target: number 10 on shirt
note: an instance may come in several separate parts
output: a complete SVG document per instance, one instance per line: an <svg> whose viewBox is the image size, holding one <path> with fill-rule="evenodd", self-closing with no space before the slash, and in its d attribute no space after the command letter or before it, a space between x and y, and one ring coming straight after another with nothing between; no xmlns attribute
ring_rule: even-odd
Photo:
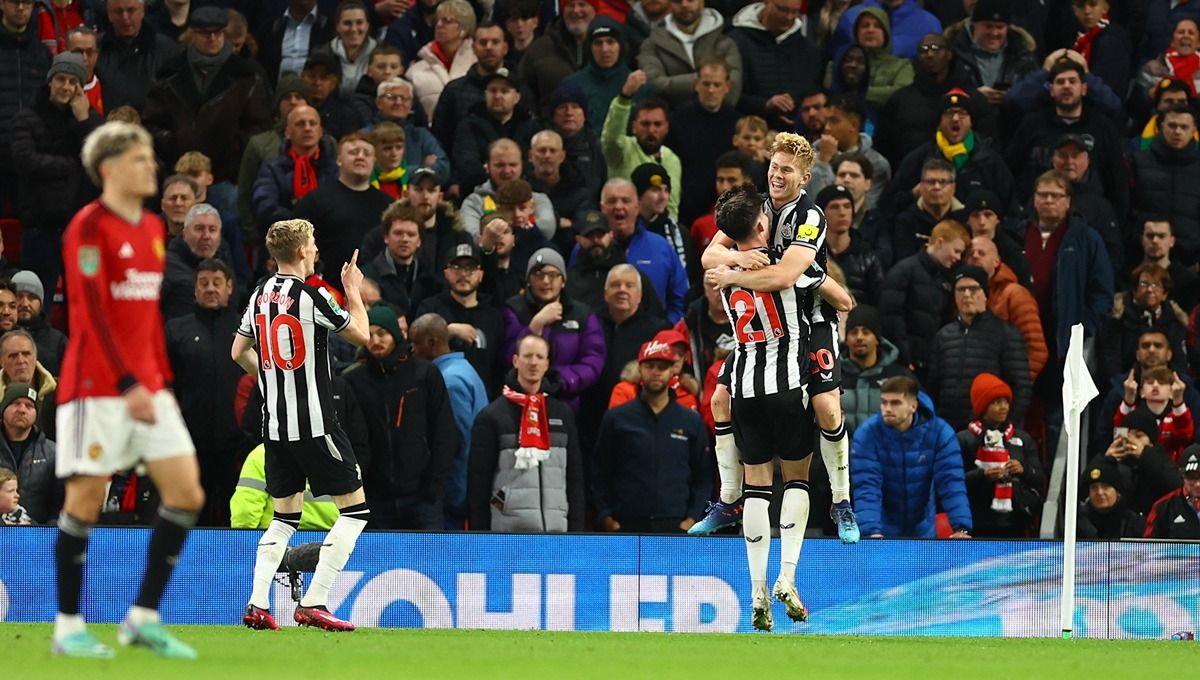
<svg viewBox="0 0 1200 680"><path fill-rule="evenodd" d="M260 349L262 371L270 371L273 365L291 372L305 363L306 350L301 322L296 317L286 314L280 314L274 317L268 326L267 314L257 314L254 319L263 345ZM279 335L281 327L286 327L290 335L291 356L286 358L282 355Z"/></svg>

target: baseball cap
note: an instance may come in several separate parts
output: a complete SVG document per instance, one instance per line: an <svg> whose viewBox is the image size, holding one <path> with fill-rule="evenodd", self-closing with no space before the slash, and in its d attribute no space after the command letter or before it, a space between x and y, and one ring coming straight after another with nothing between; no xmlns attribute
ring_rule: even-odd
<svg viewBox="0 0 1200 680"><path fill-rule="evenodd" d="M310 52L307 59L304 64L303 71L308 71L318 69L323 69L327 72L336 76L339 81L342 79L342 69L337 57L330 52L322 50L315 50Z"/></svg>
<svg viewBox="0 0 1200 680"><path fill-rule="evenodd" d="M433 168L427 167L421 167L414 171L410 179L410 185L416 184L425 179L432 179L434 183L440 186L441 184L441 179L438 173Z"/></svg>
<svg viewBox="0 0 1200 680"><path fill-rule="evenodd" d="M652 360L660 360L670 362L674 362L676 358L675 353L670 344L659 340L657 337L643 344L639 353L638 358L639 363Z"/></svg>
<svg viewBox="0 0 1200 680"><path fill-rule="evenodd" d="M1094 138L1090 135L1071 133L1067 133L1059 137L1056 141L1054 147L1055 150L1072 143L1085 151L1090 152L1094 149Z"/></svg>
<svg viewBox="0 0 1200 680"><path fill-rule="evenodd" d="M575 230L578 235L587 235L597 231L602 231L607 232L612 230L608 223L607 219L600 211L592 209L588 209L580 212L575 223Z"/></svg>
<svg viewBox="0 0 1200 680"><path fill-rule="evenodd" d="M968 216L969 215L985 210L990 210L999 216L1003 214L1001 203L998 197L994 192L984 189L979 189L971 193L967 198L965 205Z"/></svg>
<svg viewBox="0 0 1200 680"><path fill-rule="evenodd" d="M1189 473L1200 472L1200 444L1193 444L1185 448L1182 454L1183 461L1181 467L1183 473Z"/></svg>
<svg viewBox="0 0 1200 680"><path fill-rule="evenodd" d="M500 67L494 72L486 75L483 80L483 84L485 88L492 82L498 80L502 80L506 82L512 87L517 88L518 86L510 71L505 67Z"/></svg>
<svg viewBox="0 0 1200 680"><path fill-rule="evenodd" d="M483 255L481 250L474 242L464 242L452 246L445 251L443 258L443 267L447 266L455 260L464 258L473 260L477 263L483 265Z"/></svg>

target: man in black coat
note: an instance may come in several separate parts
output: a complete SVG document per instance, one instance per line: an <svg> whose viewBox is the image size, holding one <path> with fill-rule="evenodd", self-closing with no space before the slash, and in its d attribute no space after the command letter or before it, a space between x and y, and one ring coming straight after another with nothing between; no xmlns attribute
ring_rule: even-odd
<svg viewBox="0 0 1200 680"><path fill-rule="evenodd" d="M770 2L752 3L734 16L729 34L737 46L743 62L743 84L738 108L742 113L764 117L772 129L789 130L796 128L799 115L798 106L804 93L817 85L821 76L820 67L822 61L816 46L805 37L805 25L801 15L805 4L802 0L774 0Z"/></svg>
<svg viewBox="0 0 1200 680"><path fill-rule="evenodd" d="M106 9L109 30L104 30L99 41L100 55L95 69L103 83L105 108L109 111L127 104L140 111L145 104L147 95L164 66L178 55L180 49L176 43L157 33L151 24L145 20L145 0L107 0Z"/></svg>
<svg viewBox="0 0 1200 680"><path fill-rule="evenodd" d="M527 180L534 192L544 194L549 198L558 218L558 229L552 242L562 252L569 252L574 244L574 224L583 211L596 205L596 194L585 183L585 179L575 166L566 162L566 154L561 136L553 130L542 130L533 136L528 153Z"/></svg>
<svg viewBox="0 0 1200 680"><path fill-rule="evenodd" d="M221 238L221 219L215 208L207 203L197 203L190 208L184 219L184 227L178 238L173 238L167 245L160 304L164 321L189 314L195 305L195 291L199 265L209 258L215 258L232 267L232 257L228 244ZM229 274L231 279L236 284L233 274Z"/></svg>
<svg viewBox="0 0 1200 680"><path fill-rule="evenodd" d="M900 351L901 361L908 365L920 379L925 376L929 350L935 335L951 316L952 307L949 292L952 272L959 262L970 238L966 229L956 222L947 219L934 227L927 246L921 251L899 262L890 270L885 278L879 304L883 317L884 335L895 344Z"/></svg>
<svg viewBox="0 0 1200 680"><path fill-rule="evenodd" d="M483 77L484 89L483 99L470 107L465 117L458 120L452 138L454 150L451 154L454 180L467 192L490 178L487 168L491 143L503 138L515 140L523 153L528 150L529 142L540 126L525 105L514 75L510 75L508 69L502 67Z"/></svg>
<svg viewBox="0 0 1200 680"><path fill-rule="evenodd" d="M363 267L364 275L378 283L383 301L406 310L416 310L424 299L441 292L443 284L436 268L427 268L417 254L423 247L422 238L423 230L420 211L415 207L399 201L388 207L381 219L383 235L384 249Z"/></svg>
<svg viewBox="0 0 1200 680"><path fill-rule="evenodd" d="M361 472L375 528L438 531L444 527L442 501L445 482L450 473L459 444L448 392L440 372L432 363L413 357L401 332L396 314L386 305L377 303L368 312L371 335L366 362L348 370L344 375L362 405L367 421L371 453L369 464Z"/></svg>
<svg viewBox="0 0 1200 680"><path fill-rule="evenodd" d="M429 313L437 314L447 321L452 351L461 351L483 381L490 399L499 394L502 377L506 371L501 353L505 334L503 317L487 296L479 292L484 276L484 257L478 246L472 243L461 243L451 246L443 255L442 273L447 283L446 290L423 301L413 318L418 318Z"/></svg>
<svg viewBox="0 0 1200 680"><path fill-rule="evenodd" d="M198 522L205 526L229 526L229 502L235 489L241 464L251 445L239 427L232 406L243 371L229 356L229 343L240 322L240 314L229 303L234 290L233 272L227 263L210 257L199 262L194 280L194 305L192 313L172 319L166 323L165 334L168 357L175 376L175 393L196 449L206 501Z"/></svg>
<svg viewBox="0 0 1200 680"><path fill-rule="evenodd" d="M275 114L269 86L254 63L235 54L225 40L224 29L228 21L228 13L218 8L202 7L192 13L187 24L195 37L184 54L167 65L165 74L148 93L142 116L144 126L155 137L155 149L170 167L184 152L199 150L211 159L213 177L216 182L236 182L242 156L250 137L271 127Z"/></svg>
<svg viewBox="0 0 1200 680"><path fill-rule="evenodd" d="M317 5L316 0L288 0L286 13L273 19L270 23L263 26L256 37L259 48L258 58L266 70L272 84L278 81L281 73L288 72L299 74L303 69L305 58L314 50L329 43L335 35L334 27L327 16ZM290 37L302 25L307 25L308 33L308 42L303 47L303 54L284 58L283 45L286 37Z"/></svg>
<svg viewBox="0 0 1200 680"><path fill-rule="evenodd" d="M472 38L472 51L477 61L464 76L449 81L439 97L434 111L430 129L448 154L452 154L456 139L456 128L470 113L472 108L484 101L488 77L504 66L508 48L503 29L495 24L478 24Z"/></svg>
<svg viewBox="0 0 1200 680"><path fill-rule="evenodd" d="M1093 540L1120 540L1124 538L1143 538L1147 522L1144 516L1130 508L1124 494L1124 480L1119 466L1113 458L1101 457L1089 464L1081 479L1079 490L1087 490L1087 499L1080 504L1078 515L1077 538Z"/></svg>
<svg viewBox="0 0 1200 680"><path fill-rule="evenodd" d="M1194 138L1197 129L1195 113L1191 108L1182 107L1160 114L1160 132L1148 150L1136 152L1132 157L1134 224L1142 224L1147 217L1157 214L1166 215L1170 221L1176 240L1176 247L1172 254L1183 263L1190 265L1200 260L1200 187L1195 180L1200 173L1200 158L1197 154Z"/></svg>
<svg viewBox="0 0 1200 680"><path fill-rule="evenodd" d="M601 212L594 210L587 210L580 214L574 229L575 249L572 254L566 289L567 295L572 299L583 303L593 310L605 308L605 285L609 271L614 267L626 262L623 249L616 243L607 220ZM666 318L657 295L643 296L640 308L651 315ZM652 290L648 277L642 272L642 290Z"/></svg>
<svg viewBox="0 0 1200 680"><path fill-rule="evenodd" d="M959 268L954 276L953 297L958 314L955 320L940 329L935 337L930 351L928 376L924 386L934 399L940 417L948 422L957 431L965 428L972 417L970 399L973 381L981 374L988 373L997 376L1012 388L1011 420L1020 425L1030 404L1032 386L1024 338L1015 327L995 316L987 307L988 277L984 270L971 264Z"/></svg>
<svg viewBox="0 0 1200 680"><path fill-rule="evenodd" d="M35 342L37 349L37 358L44 368L57 377L60 371L62 359L66 351L67 335L50 325L44 310L46 297L44 286L35 273L26 270L13 273L11 283L17 297L17 324L29 333Z"/></svg>
<svg viewBox="0 0 1200 680"><path fill-rule="evenodd" d="M826 243L829 249L829 254L842 270L848 289L860 304L877 304L882 287L884 276L883 266L877 253L862 237L855 234L851 228L855 217L854 196L845 186L835 184L825 188L817 195L815 203L825 213L827 226Z"/></svg>
<svg viewBox="0 0 1200 680"><path fill-rule="evenodd" d="M13 116L18 112L32 105L51 65L51 54L38 38L37 25L31 21L33 6L29 3L5 2L0 2L0 204L16 199L17 173L13 171L10 153Z"/></svg>
<svg viewBox="0 0 1200 680"><path fill-rule="evenodd" d="M31 107L19 111L12 119L12 168L18 175L18 214L22 223L22 263L44 281L57 281L61 270L61 234L75 213L96 195L96 190L83 171L79 156L84 139L104 121L91 107L81 87L86 74L82 58L75 53L65 53L56 57L46 76L47 83L38 92Z"/></svg>
<svg viewBox="0 0 1200 680"><path fill-rule="evenodd" d="M700 63L695 78L695 99L671 112L669 131L664 145L676 152L683 167L696 170L682 173L682 187L675 187L680 192L679 225L689 225L711 208L717 197L710 176L698 169L714 167L717 159L721 154L732 149L732 141L740 114L734 107L726 103L726 97L732 86L728 66L721 60Z"/></svg>

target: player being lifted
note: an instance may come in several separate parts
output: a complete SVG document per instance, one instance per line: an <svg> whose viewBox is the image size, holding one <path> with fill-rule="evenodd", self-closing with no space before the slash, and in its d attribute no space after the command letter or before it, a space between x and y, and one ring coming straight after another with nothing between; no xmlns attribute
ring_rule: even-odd
<svg viewBox="0 0 1200 680"><path fill-rule="evenodd" d="M761 212L762 197L748 184L728 190L718 201L716 215L718 228L742 250L762 253L774 267L775 274L792 276L791 285L774 286L762 279L761 270L713 269L709 280L722 290L724 305L738 343L727 362L730 383L733 438L742 456L745 474L743 528L752 588L752 626L763 631L773 627L766 581L771 535L769 515L775 456L780 457L784 486L779 523L781 543L780 571L772 590L775 598L784 603L788 616L797 622L807 620L807 612L795 588L795 573L809 514L808 471L814 438L805 389L807 374L808 329L805 306L807 294L804 264L775 253L768 244L769 218ZM759 291L743 284L749 280L759 284ZM789 250L806 249L797 241Z"/></svg>
<svg viewBox="0 0 1200 680"><path fill-rule="evenodd" d="M783 259L773 267L763 252L730 249L734 242L719 231L702 256L704 268L730 267L757 272L744 286L753 290L767 292L795 283L789 272L800 266L810 285L822 281L827 257L825 216L802 189L810 179L814 155L811 145L799 135L781 132L773 142L768 173L768 197L762 209L770 219L769 242L773 252ZM832 280L812 289L805 304L810 329L808 353L810 376L808 393L820 431L820 451L830 479L833 504L830 510L843 543L857 543L860 535L849 497L848 443L840 401L840 365L838 361L837 311L824 300L846 298L841 286L834 292ZM739 500L742 487L740 457L731 433L727 369L723 370L711 403L716 425L716 453L720 482L720 499L711 505L705 517L688 531L692 534L708 534L740 521L742 506ZM795 243L806 246L794 251L790 246ZM776 270L786 266L787 272Z"/></svg>
<svg viewBox="0 0 1200 680"><path fill-rule="evenodd" d="M252 591L243 619L245 626L257 629L279 629L269 610L269 590L288 543L300 524L306 479L314 495L330 495L341 512L322 545L313 578L293 616L297 623L333 631L353 631L353 624L336 618L325 606L329 590L346 563L370 515L362 487L361 474L348 438L339 424L333 402L327 342L331 330L355 345L364 346L369 338L369 326L359 287L364 277L356 265L358 252L340 270L347 308L343 311L326 291L304 283L314 272L318 254L311 223L299 219L273 223L266 235L266 248L277 263L278 271L255 288L230 351L233 359L250 374L257 373L263 400L263 432L267 491L273 496L274 516L258 545Z"/></svg>
<svg viewBox="0 0 1200 680"><path fill-rule="evenodd" d="M91 179L102 189L101 197L78 212L65 231L63 242L64 274L68 296L71 337L63 361L59 385L57 477L67 479L55 555L59 601L51 649L58 655L111 659L114 650L96 640L86 628L79 607L90 529L98 519L110 475L143 462L162 499L149 541L146 569L137 598L117 632L119 643L145 646L168 658L196 658L194 650L172 637L160 623L157 608L188 534L204 501L193 444L174 398L165 387L171 377L158 301L165 262L163 220L142 209L144 200L157 193L156 164L150 135L138 126L113 121L98 128L85 140L81 161Z"/></svg>

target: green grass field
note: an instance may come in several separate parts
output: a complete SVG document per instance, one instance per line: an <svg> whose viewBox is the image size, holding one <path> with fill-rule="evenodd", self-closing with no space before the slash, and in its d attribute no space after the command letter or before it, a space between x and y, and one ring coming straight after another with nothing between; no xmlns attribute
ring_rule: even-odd
<svg viewBox="0 0 1200 680"><path fill-rule="evenodd" d="M86 680L110 678L124 680L234 680L261 678L364 680L376 678L471 678L477 680L555 678L724 680L770 678L786 668L786 677L825 678L1005 678L1118 678L1123 680L1181 673L1194 665L1200 650L1196 642L1029 639L834 637L771 634L751 635L568 633L444 630L363 629L350 634L333 634L307 629L255 632L235 627L175 626L171 629L200 652L201 659L191 662L161 660L145 649L119 648L116 661L101 662L54 658L49 653L50 624L0 624L0 676L7 680ZM100 639L115 645L115 625L92 627Z"/></svg>

